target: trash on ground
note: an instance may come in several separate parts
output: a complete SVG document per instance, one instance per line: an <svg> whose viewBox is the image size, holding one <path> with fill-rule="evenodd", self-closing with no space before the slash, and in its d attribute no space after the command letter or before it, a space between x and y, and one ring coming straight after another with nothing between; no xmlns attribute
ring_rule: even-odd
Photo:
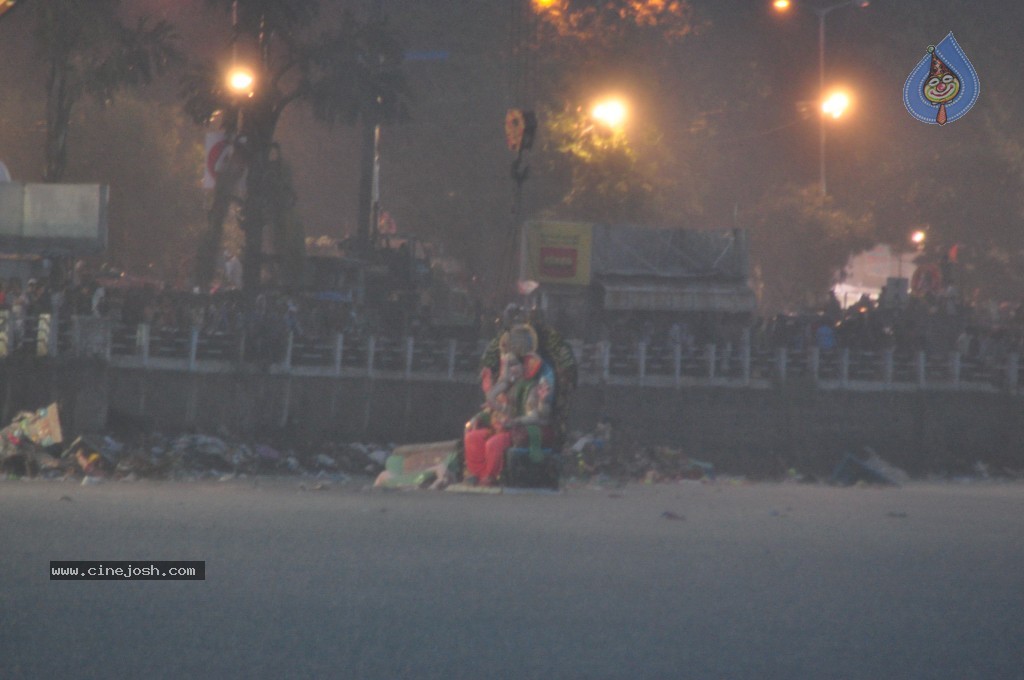
<svg viewBox="0 0 1024 680"><path fill-rule="evenodd" d="M224 481L260 474L293 474L313 476L325 481L348 481L351 475L377 474L385 466L377 462L389 449L376 444L303 444L292 449L287 441L272 445L264 442L248 443L234 439L224 430L215 435L196 433L172 435L150 432L135 433L126 441L102 434L82 434L64 448L57 404L53 404L34 412L19 412L8 427L0 429L0 470L9 477L75 478L87 486L106 479L130 481L141 479L217 479Z"/></svg>
<svg viewBox="0 0 1024 680"><path fill-rule="evenodd" d="M901 486L909 480L909 476L902 470L884 461L870 447L865 447L864 451L868 455L864 458L859 458L848 453L843 458L833 472L830 481L833 485L844 486L851 486L856 484Z"/></svg>
<svg viewBox="0 0 1024 680"><path fill-rule="evenodd" d="M437 489L443 488L451 484L455 478L453 469L458 457L459 449L458 439L439 442L407 445L396 447L386 459L385 468L376 478L374 486L388 488L420 488L429 487Z"/></svg>
<svg viewBox="0 0 1024 680"><path fill-rule="evenodd" d="M23 411L18 413L7 427L0 430L0 468L5 474L15 476L34 476L42 470L54 469L60 465L54 454L56 448L63 440L57 404L54 403L33 412Z"/></svg>

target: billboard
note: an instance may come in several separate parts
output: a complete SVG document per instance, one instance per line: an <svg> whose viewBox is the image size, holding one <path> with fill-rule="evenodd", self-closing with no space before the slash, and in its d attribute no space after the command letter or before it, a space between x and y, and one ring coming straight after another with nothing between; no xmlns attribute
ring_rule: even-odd
<svg viewBox="0 0 1024 680"><path fill-rule="evenodd" d="M591 281L591 260L593 231L593 225L588 223L550 221L535 221L526 223L526 249L527 265L525 273L526 278L542 283L577 285L588 285Z"/></svg>
<svg viewBox="0 0 1024 680"><path fill-rule="evenodd" d="M75 254L91 254L103 252L107 245L107 220L108 186L96 184L26 184L10 182L0 184L0 251L18 253L31 253L65 251Z"/></svg>

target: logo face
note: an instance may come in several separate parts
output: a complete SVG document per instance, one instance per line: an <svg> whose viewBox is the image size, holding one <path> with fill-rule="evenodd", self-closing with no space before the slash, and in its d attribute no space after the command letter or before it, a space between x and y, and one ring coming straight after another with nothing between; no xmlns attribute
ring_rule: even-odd
<svg viewBox="0 0 1024 680"><path fill-rule="evenodd" d="M976 103L980 90L980 82L974 68L950 32L939 44L928 47L927 53L912 71L905 84L903 95L904 103L911 116L925 123L943 125L964 116Z"/></svg>

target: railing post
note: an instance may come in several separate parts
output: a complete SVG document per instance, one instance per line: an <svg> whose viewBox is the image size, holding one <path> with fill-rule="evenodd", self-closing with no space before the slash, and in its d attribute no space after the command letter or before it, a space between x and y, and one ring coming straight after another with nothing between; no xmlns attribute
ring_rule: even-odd
<svg viewBox="0 0 1024 680"><path fill-rule="evenodd" d="M1017 392L1019 377L1019 355L1016 353L1012 353L1007 356L1007 386L1008 390L1011 394L1015 394Z"/></svg>
<svg viewBox="0 0 1024 680"><path fill-rule="evenodd" d="M582 360L584 352L584 344L582 340L576 339L567 341L572 351L576 363L579 364Z"/></svg>
<svg viewBox="0 0 1024 680"><path fill-rule="evenodd" d="M779 347L776 351L776 374L777 380L781 383L785 383L787 375L787 358L788 360L787 349L784 347Z"/></svg>
<svg viewBox="0 0 1024 680"><path fill-rule="evenodd" d="M51 317L51 321L50 332L48 338L48 353L51 357L55 357L59 356L59 336L61 313L61 305L55 305Z"/></svg>
<svg viewBox="0 0 1024 680"><path fill-rule="evenodd" d="M952 351L950 358L951 365L950 363L951 380L954 387L959 388L960 386L961 370L961 355L959 351Z"/></svg>
<svg viewBox="0 0 1024 680"><path fill-rule="evenodd" d="M292 362L294 343L294 331L289 330L286 341L285 355L282 364L285 371L290 372L292 367Z"/></svg>
<svg viewBox="0 0 1024 680"><path fill-rule="evenodd" d="M9 312L5 310L0 310L0 359L9 355Z"/></svg>
<svg viewBox="0 0 1024 680"><path fill-rule="evenodd" d="M448 340L447 361L447 378L453 381L455 369L456 359L457 340L453 338Z"/></svg>
<svg viewBox="0 0 1024 680"><path fill-rule="evenodd" d="M148 366L150 354L150 326L145 323L140 323L137 328L137 334L136 338L137 344L141 357L142 366Z"/></svg>
<svg viewBox="0 0 1024 680"><path fill-rule="evenodd" d="M611 345L610 341L604 340L600 342L601 352L601 373L603 382L608 382L610 377L610 367Z"/></svg>
<svg viewBox="0 0 1024 680"><path fill-rule="evenodd" d="M344 347L344 333L337 333L334 348L334 374L340 376L342 371L342 363Z"/></svg>
<svg viewBox="0 0 1024 680"><path fill-rule="evenodd" d="M49 345L49 338L51 331L51 314L41 314L38 316L35 343L35 355L41 357L48 355Z"/></svg>
<svg viewBox="0 0 1024 680"><path fill-rule="evenodd" d="M199 335L199 328L196 326L191 326L190 339L189 358L188 365L189 371L195 371L197 366L197 355Z"/></svg>
<svg viewBox="0 0 1024 680"><path fill-rule="evenodd" d="M681 386L682 360L682 350L681 343L677 342L673 344L673 358L674 380L675 387Z"/></svg>
<svg viewBox="0 0 1024 680"><path fill-rule="evenodd" d="M919 388L923 388L926 387L926 354L924 350L919 350L916 355L916 363L917 383Z"/></svg>
<svg viewBox="0 0 1024 680"><path fill-rule="evenodd" d="M637 344L637 360L638 364L637 369L638 373L637 373L639 382L642 386L644 383L646 368L646 355L647 345L646 341L639 341Z"/></svg>
<svg viewBox="0 0 1024 680"><path fill-rule="evenodd" d="M366 368L368 375L373 375L374 371L374 361L376 338L371 335L367 341L367 364Z"/></svg>
<svg viewBox="0 0 1024 680"><path fill-rule="evenodd" d="M840 352L839 375L840 386L844 388L849 388L850 356L850 349L847 347L843 347Z"/></svg>
<svg viewBox="0 0 1024 680"><path fill-rule="evenodd" d="M72 316L72 332L73 352L74 356L79 357L83 356L82 337L83 332L81 319L78 315Z"/></svg>
<svg viewBox="0 0 1024 680"><path fill-rule="evenodd" d="M818 384L819 380L820 366L820 348L817 346L808 347L808 360L811 377L814 384Z"/></svg>
<svg viewBox="0 0 1024 680"><path fill-rule="evenodd" d="M709 380L714 380L716 372L716 348L715 344L706 344L707 376Z"/></svg>
<svg viewBox="0 0 1024 680"><path fill-rule="evenodd" d="M410 376L412 371L414 343L414 338L411 336L407 336L405 343L405 363L404 374L407 379Z"/></svg>
<svg viewBox="0 0 1024 680"><path fill-rule="evenodd" d="M744 328L741 344L741 355L742 381L744 386L749 386L751 378L751 345L750 328Z"/></svg>

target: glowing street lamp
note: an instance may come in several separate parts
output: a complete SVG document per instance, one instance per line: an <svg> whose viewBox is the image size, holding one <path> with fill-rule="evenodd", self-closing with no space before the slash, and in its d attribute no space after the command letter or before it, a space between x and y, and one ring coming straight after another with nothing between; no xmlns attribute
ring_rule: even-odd
<svg viewBox="0 0 1024 680"><path fill-rule="evenodd" d="M249 97L253 96L253 86L255 82L255 77L251 71L243 67L237 67L228 72L227 84L231 91L237 94L244 95Z"/></svg>
<svg viewBox="0 0 1024 680"><path fill-rule="evenodd" d="M840 91L836 91L829 95L822 103L822 112L834 119L840 118L850 105L850 98L847 93Z"/></svg>
<svg viewBox="0 0 1024 680"><path fill-rule="evenodd" d="M621 128L627 118L628 112L625 102L620 99L611 99L603 100L595 104L591 111L592 118L598 123L610 129L616 129Z"/></svg>
<svg viewBox="0 0 1024 680"><path fill-rule="evenodd" d="M926 231L919 229L912 232L910 238L911 242L912 242L920 249L923 245L927 237Z"/></svg>
<svg viewBox="0 0 1024 680"><path fill-rule="evenodd" d="M845 0L828 6L820 7L798 4L797 7L804 7L815 14L818 18L819 66L819 91L823 104L823 112L837 119L841 113L837 115L824 108L825 98L825 51L826 41L825 20L827 15L836 10L851 6L863 9L871 4L869 0ZM825 159L825 142L826 136L825 119L823 114L820 123L820 180L821 192L823 196L827 194ZM774 9L779 12L787 12L791 6L790 0L774 0L773 5Z"/></svg>

